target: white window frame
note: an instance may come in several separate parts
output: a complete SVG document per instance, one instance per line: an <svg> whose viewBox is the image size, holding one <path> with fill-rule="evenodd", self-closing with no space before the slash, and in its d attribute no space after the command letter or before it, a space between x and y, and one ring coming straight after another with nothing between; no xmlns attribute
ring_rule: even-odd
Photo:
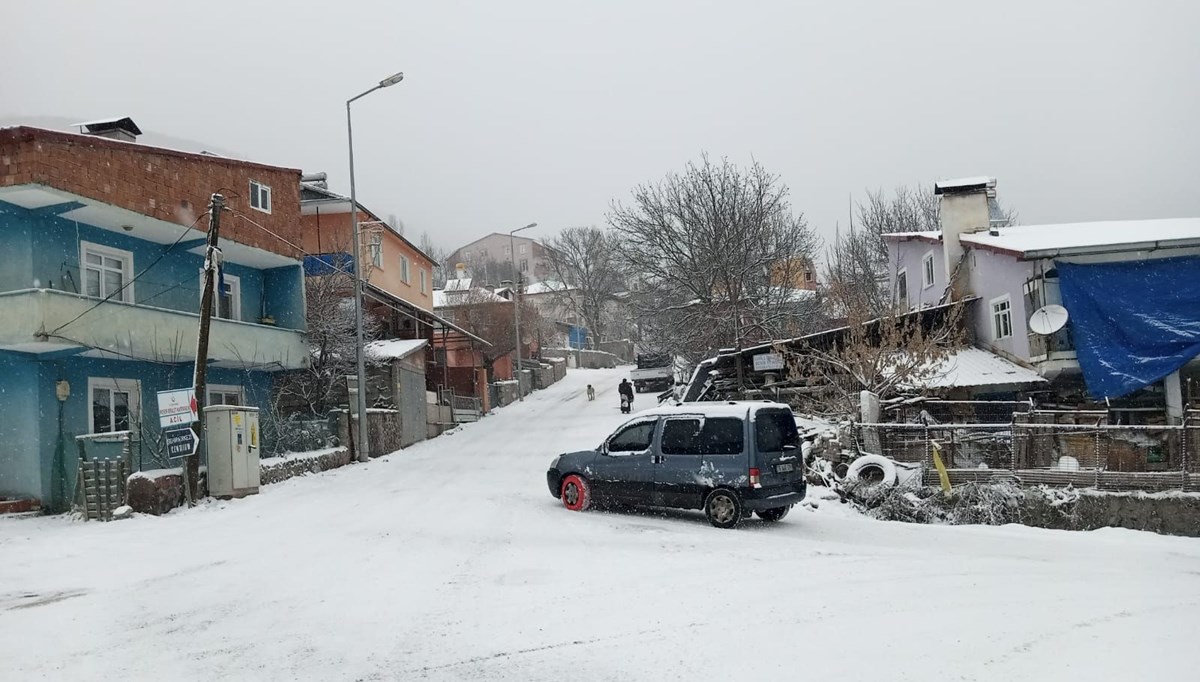
<svg viewBox="0 0 1200 682"><path fill-rule="evenodd" d="M520 244L519 247L519 254L524 256L527 252L527 244Z"/></svg>
<svg viewBox="0 0 1200 682"><path fill-rule="evenodd" d="M207 386L206 391L207 392L205 405L208 406L218 404L213 402L212 398L214 394L231 395L236 395L238 399L238 406L246 406L244 386L235 385L211 384ZM227 404L222 400L221 404Z"/></svg>
<svg viewBox="0 0 1200 682"><path fill-rule="evenodd" d="M814 281L815 277L812 271L804 271L804 280L806 283L810 283Z"/></svg>
<svg viewBox="0 0 1200 682"><path fill-rule="evenodd" d="M903 268L897 271L896 278L896 289L895 293L897 304L899 305L901 312L908 312L909 308L909 299L907 277L907 269ZM903 286L900 285L903 279Z"/></svg>
<svg viewBox="0 0 1200 682"><path fill-rule="evenodd" d="M368 247L373 268L382 269L383 239L381 233L375 232L370 235Z"/></svg>
<svg viewBox="0 0 1200 682"><path fill-rule="evenodd" d="M1008 293L1004 295L994 298L989 301L989 308L991 315L991 324L992 338L995 341L1013 337L1013 314L1011 297ZM997 306L1003 303L1008 305L1003 311L997 310ZM1003 325L1000 323L1006 319L1007 333L1004 333Z"/></svg>
<svg viewBox="0 0 1200 682"><path fill-rule="evenodd" d="M80 245L80 280L79 285L84 295L88 295L86 286L87 278L86 270L95 266L90 266L87 262L87 255L91 253L101 256L121 261L123 269L122 274L124 287L119 295L110 299L123 302L135 302L133 277L134 267L134 257L132 252L81 240ZM103 272L106 268L101 265L100 290L100 299L106 298L111 293L104 290Z"/></svg>
<svg viewBox="0 0 1200 682"><path fill-rule="evenodd" d="M226 285L230 289L231 303L231 316L227 318L220 316L220 292L218 291L221 277L215 271L213 284L214 288L213 316L217 318L238 321L242 320L240 277L226 273L224 277ZM203 288L204 270L200 269L200 281L199 288L201 296L203 295Z"/></svg>
<svg viewBox="0 0 1200 682"><path fill-rule="evenodd" d="M423 269L419 270L420 286L420 292L423 294L428 293L428 280L427 271Z"/></svg>
<svg viewBox="0 0 1200 682"><path fill-rule="evenodd" d="M139 430L141 402L140 380L106 377L87 377L88 434L110 433L115 431L112 406L112 392L123 392L129 394L129 429L133 434L137 434ZM94 394L97 389L109 391L109 419L110 429L106 431L95 431L94 406Z"/></svg>
<svg viewBox="0 0 1200 682"><path fill-rule="evenodd" d="M529 271L528 266L529 266L528 259L521 259L519 262L519 270L521 273L525 273Z"/></svg>
<svg viewBox="0 0 1200 682"><path fill-rule="evenodd" d="M272 190L270 186L255 180L250 180L250 197L249 204L252 209L268 214L272 214ZM263 201L265 196L265 206Z"/></svg>
<svg viewBox="0 0 1200 682"><path fill-rule="evenodd" d="M505 246L504 245L503 250L505 256L511 256L511 247L509 246Z"/></svg>
<svg viewBox="0 0 1200 682"><path fill-rule="evenodd" d="M922 279L923 289L927 289L934 286L936 279L936 273L934 261L934 253L930 250L922 257Z"/></svg>
<svg viewBox="0 0 1200 682"><path fill-rule="evenodd" d="M401 280L406 284L411 284L410 259L405 255L400 253L400 274Z"/></svg>

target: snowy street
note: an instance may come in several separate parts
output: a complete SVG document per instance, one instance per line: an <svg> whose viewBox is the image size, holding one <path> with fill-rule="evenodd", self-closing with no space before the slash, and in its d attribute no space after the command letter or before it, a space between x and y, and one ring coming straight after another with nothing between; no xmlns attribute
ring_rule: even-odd
<svg viewBox="0 0 1200 682"><path fill-rule="evenodd" d="M564 381L460 430L372 462L265 487L259 496L109 524L72 522L60 517L0 520L0 677L7 679L631 680L762 679L917 680L1186 679L1195 675L1194 633L1200 630L1200 541L1124 530L1073 533L1018 527L944 527L875 522L810 488L818 509L800 507L773 527L754 520L731 532L712 528L699 512L650 515L566 511L546 490L545 469L556 453L595 446L622 421L615 389L625 370L571 370ZM587 383L597 386L597 401L586 401ZM635 409L650 407L651 395L641 395Z"/></svg>

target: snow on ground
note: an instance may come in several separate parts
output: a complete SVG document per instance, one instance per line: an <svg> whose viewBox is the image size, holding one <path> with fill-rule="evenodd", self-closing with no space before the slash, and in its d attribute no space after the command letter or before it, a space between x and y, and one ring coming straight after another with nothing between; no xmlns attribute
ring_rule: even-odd
<svg viewBox="0 0 1200 682"><path fill-rule="evenodd" d="M755 522L733 532L711 528L697 512L648 515L567 512L547 493L543 471L557 452L595 445L621 421L615 388L623 370L572 371L565 380L473 425L379 460L267 487L256 497L108 524L71 522L61 518L0 521L0 673L11 679L622 680L763 679L913 680L1188 679L1194 676L1194 634L1200 627L1200 541L1121 530L1075 533L1015 527L939 527L872 521L826 499L816 511L800 509L774 527ZM599 390L596 402L585 400L588 382Z"/></svg>

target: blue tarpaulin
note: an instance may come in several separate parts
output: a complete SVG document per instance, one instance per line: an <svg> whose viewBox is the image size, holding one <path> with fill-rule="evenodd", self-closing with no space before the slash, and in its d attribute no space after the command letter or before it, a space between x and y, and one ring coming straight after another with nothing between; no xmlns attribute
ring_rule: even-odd
<svg viewBox="0 0 1200 682"><path fill-rule="evenodd" d="M1069 313L1071 329L1084 379L1092 396L1097 399L1121 397L1161 380L1200 354L1200 256L1125 262L1086 264L1057 263L1063 302Z"/></svg>

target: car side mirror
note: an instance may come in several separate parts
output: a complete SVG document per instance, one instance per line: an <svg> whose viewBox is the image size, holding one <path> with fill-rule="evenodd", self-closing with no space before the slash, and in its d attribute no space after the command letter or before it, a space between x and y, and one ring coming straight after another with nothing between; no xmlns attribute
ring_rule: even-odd
<svg viewBox="0 0 1200 682"><path fill-rule="evenodd" d="M600 445L598 449L602 455L609 455L609 446L607 440Z"/></svg>

